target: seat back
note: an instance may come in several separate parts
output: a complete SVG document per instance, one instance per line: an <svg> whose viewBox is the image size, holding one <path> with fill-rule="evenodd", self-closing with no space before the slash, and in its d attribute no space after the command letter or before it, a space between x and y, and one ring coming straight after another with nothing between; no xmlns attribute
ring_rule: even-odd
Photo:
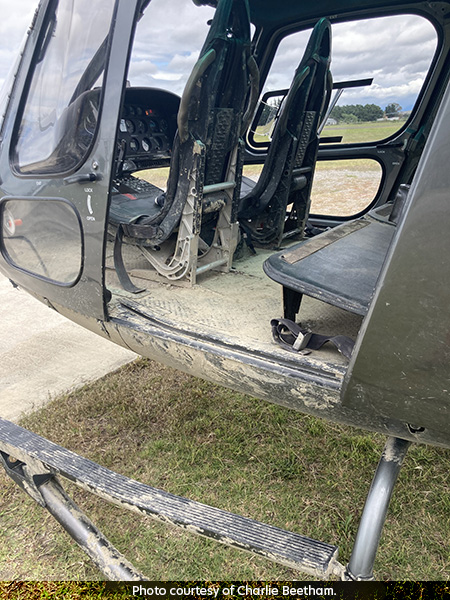
<svg viewBox="0 0 450 600"><path fill-rule="evenodd" d="M158 226L153 237L156 245L165 241L179 223L182 210L185 205L197 156L201 155L196 176L200 187L230 181L228 172L233 153L253 111L257 98L259 82L258 71L250 52L250 18L247 0L220 0L198 60L189 78L182 96L178 117L178 132L174 144L173 154L163 209L160 214L153 222Z"/></svg>
<svg viewBox="0 0 450 600"><path fill-rule="evenodd" d="M318 127L329 103L332 87L332 80L330 71L331 39L331 24L323 17L314 27L304 54L295 74L289 90L282 104L266 159L259 179L254 188L240 200L239 219L243 228L258 245L278 245L286 228L297 233L303 232L309 210L310 194L318 148ZM286 215L287 207L293 204L290 214Z"/></svg>

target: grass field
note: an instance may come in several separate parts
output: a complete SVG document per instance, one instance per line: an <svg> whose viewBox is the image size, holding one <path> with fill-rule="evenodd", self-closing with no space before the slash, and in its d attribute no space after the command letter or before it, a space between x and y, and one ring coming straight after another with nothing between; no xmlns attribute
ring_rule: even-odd
<svg viewBox="0 0 450 600"><path fill-rule="evenodd" d="M364 122L352 124L341 123L336 125L327 125L321 133L321 137L336 136L342 136L341 144L358 143L380 141L390 137L404 125L404 121L390 121L384 120L373 122ZM255 134L255 140L261 142L267 142L267 134L262 127L257 130L261 130L262 135Z"/></svg>
<svg viewBox="0 0 450 600"><path fill-rule="evenodd" d="M384 437L345 427L331 424L218 387L145 360L139 360L94 383L59 399L22 421L25 426L112 469L165 490L339 545L342 562L348 560L365 497L384 442ZM379 579L450 579L450 524L449 451L420 446L411 448L396 487L375 567ZM68 484L76 500L118 548L152 580L179 580L279 580L304 579L302 574L113 507ZM102 579L101 575L48 514L25 495L1 473L0 520L3 534L0 540L0 580L22 579L41 580Z"/></svg>
<svg viewBox="0 0 450 600"><path fill-rule="evenodd" d="M343 138L341 143L345 144L352 143L360 143L378 141L385 139L391 136L403 126L405 122L399 121L387 121L365 122L353 124L342 124L326 126L323 130L321 136L342 136Z"/></svg>

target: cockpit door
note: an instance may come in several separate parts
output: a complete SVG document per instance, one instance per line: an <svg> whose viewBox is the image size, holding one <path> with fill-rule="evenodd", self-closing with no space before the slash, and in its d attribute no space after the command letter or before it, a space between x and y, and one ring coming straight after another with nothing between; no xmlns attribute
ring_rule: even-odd
<svg viewBox="0 0 450 600"><path fill-rule="evenodd" d="M446 92L416 173L408 198L405 212L401 218L376 289L375 295L359 336L345 382L343 394L344 405L389 419L401 420L413 433L428 429L449 436L450 394L450 240L449 230L450 210L450 147L448 142L450 134L450 86Z"/></svg>
<svg viewBox="0 0 450 600"><path fill-rule="evenodd" d="M66 308L86 316L103 320L105 316L104 265L105 225L114 154L114 143L130 41L134 24L138 0L70 0L45 0L40 6L32 26L7 107L1 133L0 164L0 213L2 226L0 237L0 270L14 282L57 307Z"/></svg>

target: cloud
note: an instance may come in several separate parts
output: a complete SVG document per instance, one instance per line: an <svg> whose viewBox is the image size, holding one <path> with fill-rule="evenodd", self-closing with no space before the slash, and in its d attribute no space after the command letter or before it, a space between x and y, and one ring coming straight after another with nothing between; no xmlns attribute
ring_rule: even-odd
<svg viewBox="0 0 450 600"><path fill-rule="evenodd" d="M168 72L164 72L158 71L152 75L152 78L159 80L170 82L171 81L178 81L181 79L182 75L180 74Z"/></svg>
<svg viewBox="0 0 450 600"><path fill-rule="evenodd" d="M181 94L188 77L198 58L199 54L209 30L208 21L214 16L214 10L209 7L197 7L191 2L180 2L180 0L152 0L137 28L131 60L128 78L133 86L162 86L170 91Z"/></svg>
<svg viewBox="0 0 450 600"><path fill-rule="evenodd" d="M370 77L374 78L373 86L345 91L340 103L376 103L382 106L384 102L396 101L405 108L411 107L423 82L436 46L436 33L432 25L425 19L416 15L396 16L333 24L332 69L334 80L338 81ZM186 80L195 63L209 29L207 22L215 12L209 7L196 7L192 2L179 0L152 0L144 16L138 25L128 77L132 85L163 87L181 95ZM0 83L4 79L17 54L19 45L30 23L38 0L0 0L2 15L0 22ZM299 32L284 39L277 51L275 61L266 83L266 89L282 89L289 86L308 39L309 32Z"/></svg>
<svg viewBox="0 0 450 600"><path fill-rule="evenodd" d="M181 92L200 51L209 29L207 21L213 17L215 11L210 7L196 7L192 2L179 0L153 0L138 25L133 52L133 62L130 69L129 77L134 85L154 85L153 80L168 82L167 88L173 91ZM0 8L2 16L0 23L0 84L3 82L18 53L20 44L31 22L39 0L0 0Z"/></svg>
<svg viewBox="0 0 450 600"><path fill-rule="evenodd" d="M437 36L434 27L425 18L414 15L406 16L397 15L388 17L333 24L332 58L331 69L336 82L373 77L373 83L370 87L345 90L339 104L364 103L375 103L384 107L385 103L396 101L406 109L412 107L424 81L436 48ZM278 50L270 73L266 83L265 89L281 89L289 87L295 69L302 56L309 36L309 32L299 32L284 39Z"/></svg>
<svg viewBox="0 0 450 600"><path fill-rule="evenodd" d="M31 0L15 0L14 3L4 0L0 0L0 10L1 14L0 25L0 88L3 83L9 71L16 59L22 42L25 38L26 32L32 21L33 15L38 3L37 1Z"/></svg>

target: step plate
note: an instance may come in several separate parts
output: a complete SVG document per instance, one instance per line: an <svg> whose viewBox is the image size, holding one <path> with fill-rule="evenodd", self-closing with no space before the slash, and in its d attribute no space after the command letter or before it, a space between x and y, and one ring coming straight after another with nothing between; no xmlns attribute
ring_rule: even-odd
<svg viewBox="0 0 450 600"><path fill-rule="evenodd" d="M33 467L33 472L50 473L60 475L93 493L117 505L146 514L160 521L178 526L197 534L215 539L221 543L248 551L289 567L323 578L328 578L338 566L337 560L338 548L334 546L291 532L178 496L133 480L109 470L15 424L0 418L0 450Z"/></svg>

